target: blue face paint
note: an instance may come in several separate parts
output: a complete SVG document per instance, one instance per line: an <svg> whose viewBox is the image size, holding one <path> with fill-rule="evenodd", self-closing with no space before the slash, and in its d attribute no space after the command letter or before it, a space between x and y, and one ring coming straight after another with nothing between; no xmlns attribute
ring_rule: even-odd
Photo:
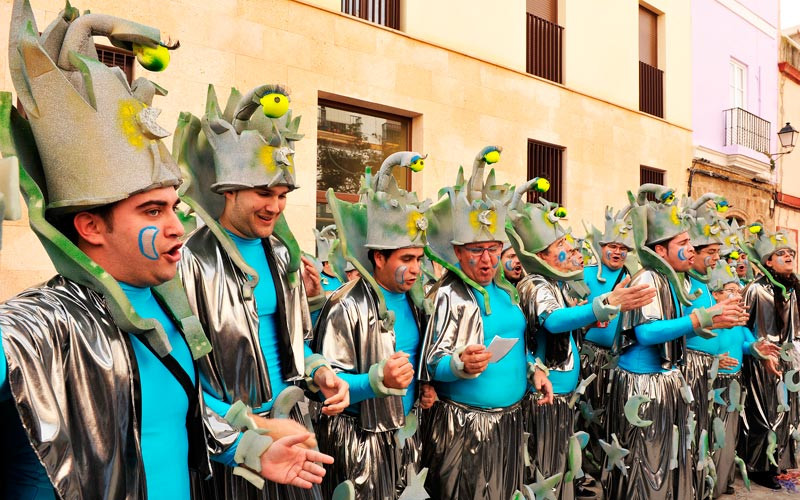
<svg viewBox="0 0 800 500"><path fill-rule="evenodd" d="M512 260L510 259L508 260L506 260L504 264L505 269L510 272L514 270L514 265Z"/></svg>
<svg viewBox="0 0 800 500"><path fill-rule="evenodd" d="M395 280L397 284L401 286L405 284L405 273L407 270L407 266L403 265L401 265L396 269L395 274Z"/></svg>
<svg viewBox="0 0 800 500"><path fill-rule="evenodd" d="M628 252L626 250L622 250L620 254L620 255L623 260L626 259Z"/></svg>
<svg viewBox="0 0 800 500"><path fill-rule="evenodd" d="M567 258L567 254L565 251L561 251L558 255L558 261L561 262L565 262Z"/></svg>
<svg viewBox="0 0 800 500"><path fill-rule="evenodd" d="M139 233L138 241L140 252L144 257L150 260L158 260L159 255L156 249L155 242L157 236L160 231L156 226L148 226L141 229Z"/></svg>
<svg viewBox="0 0 800 500"><path fill-rule="evenodd" d="M687 257L685 255L685 248L680 248L678 251L677 255L678 259L682 261L686 261L687 259Z"/></svg>
<svg viewBox="0 0 800 500"><path fill-rule="evenodd" d="M469 261L468 262L470 266L475 266L477 262L475 259L469 259Z"/></svg>
<svg viewBox="0 0 800 500"><path fill-rule="evenodd" d="M492 267L496 269L496 267L497 269L500 263L499 259L498 261L494 263Z"/></svg>
<svg viewBox="0 0 800 500"><path fill-rule="evenodd" d="M606 256L607 260L611 260L612 256L612 252L610 251L606 251Z"/></svg>

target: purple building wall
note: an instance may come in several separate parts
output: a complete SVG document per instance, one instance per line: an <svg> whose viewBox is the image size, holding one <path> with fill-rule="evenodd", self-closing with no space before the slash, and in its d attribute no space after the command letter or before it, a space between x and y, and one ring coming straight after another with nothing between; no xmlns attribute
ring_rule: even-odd
<svg viewBox="0 0 800 500"><path fill-rule="evenodd" d="M692 0L693 63L693 138L695 146L702 146L724 154L742 154L762 162L767 162L766 157L749 148L738 145L724 146L725 126L723 111L733 107L729 94L730 60L734 59L747 67L747 87L744 109L770 122L770 151L776 151L778 145L777 132L781 124L777 124L778 92L777 54L779 39L778 28L778 0L731 0L747 9L750 15L757 17L752 22L734 12L717 0ZM757 26L771 26L771 36Z"/></svg>

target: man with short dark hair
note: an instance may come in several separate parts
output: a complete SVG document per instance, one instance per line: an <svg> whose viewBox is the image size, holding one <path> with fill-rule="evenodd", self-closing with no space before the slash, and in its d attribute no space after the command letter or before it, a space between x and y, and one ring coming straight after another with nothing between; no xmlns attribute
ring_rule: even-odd
<svg viewBox="0 0 800 500"><path fill-rule="evenodd" d="M502 267L505 277L512 285L516 286L519 281L524 277L524 271L513 247L509 243L504 246L500 259Z"/></svg>

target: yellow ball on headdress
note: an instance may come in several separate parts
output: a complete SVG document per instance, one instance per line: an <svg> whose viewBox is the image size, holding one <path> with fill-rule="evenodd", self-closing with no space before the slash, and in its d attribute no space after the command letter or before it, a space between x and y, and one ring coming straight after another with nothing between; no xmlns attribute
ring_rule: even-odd
<svg viewBox="0 0 800 500"><path fill-rule="evenodd" d="M288 111L289 105L289 100L286 95L279 93L270 93L261 97L260 101L264 115L270 118L278 118L284 115Z"/></svg>
<svg viewBox="0 0 800 500"><path fill-rule="evenodd" d="M170 55L168 50L166 47L159 45L153 47L137 44L133 44L133 51L138 62L146 69L150 71L159 72L167 68L170 62Z"/></svg>
<svg viewBox="0 0 800 500"><path fill-rule="evenodd" d="M493 164L499 161L500 159L500 152L497 150L492 150L484 155L484 159L487 164Z"/></svg>

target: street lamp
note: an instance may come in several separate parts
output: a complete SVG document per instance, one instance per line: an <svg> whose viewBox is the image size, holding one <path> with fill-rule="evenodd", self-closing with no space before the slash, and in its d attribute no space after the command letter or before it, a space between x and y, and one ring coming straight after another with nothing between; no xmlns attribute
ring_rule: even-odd
<svg viewBox="0 0 800 500"><path fill-rule="evenodd" d="M785 151L780 152L773 154L766 154L770 159L770 167L773 171L775 168L775 161L778 157L792 152L797 139L798 133L788 121L785 126L778 131L778 136L781 146Z"/></svg>

